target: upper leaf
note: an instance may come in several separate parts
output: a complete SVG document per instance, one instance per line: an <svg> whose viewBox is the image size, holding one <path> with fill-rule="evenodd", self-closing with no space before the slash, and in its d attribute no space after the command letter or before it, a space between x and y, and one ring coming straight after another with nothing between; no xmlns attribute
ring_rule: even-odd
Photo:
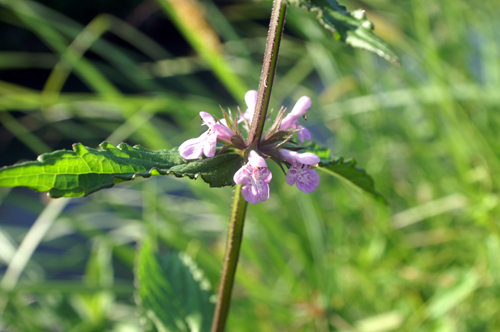
<svg viewBox="0 0 500 332"><path fill-rule="evenodd" d="M356 167L356 161L352 159L345 162L343 157L333 160L330 154L330 149L320 147L316 144L312 142L306 142L299 145L288 145L286 149L294 149L298 150L303 149L315 154L321 159L317 169L329 173L346 181L355 187L367 193L381 203L387 204L386 200L381 194L376 191L374 181L370 175L364 170Z"/></svg>
<svg viewBox="0 0 500 332"><path fill-rule="evenodd" d="M0 186L12 187L17 186L25 186L41 192L49 191L50 197L71 197L86 196L100 189L111 187L120 182L133 180L137 175L144 177L173 174L177 177L187 176L192 179L200 175L205 182L209 183L211 187L220 187L234 184L233 175L242 165L242 156L231 150L227 150L216 157L189 161L181 157L177 149L153 151L137 146L132 147L122 142L118 147L104 141L98 149L88 148L79 143L73 144L73 151L62 150L40 155L38 160L0 168Z"/></svg>
<svg viewBox="0 0 500 332"><path fill-rule="evenodd" d="M320 22L327 30L331 31L336 39L354 47L364 49L374 53L380 56L398 66L401 64L399 57L390 45L373 33L374 26L372 22L366 19L365 11L361 9L349 12L335 0L288 0L288 3L296 5L309 11L317 13L317 17Z"/></svg>
<svg viewBox="0 0 500 332"><path fill-rule="evenodd" d="M327 163L321 162L318 169L329 173L345 180L352 185L364 191L369 194L375 199L380 202L387 204L387 202L383 196L375 190L375 183L371 176L369 176L365 170L356 167L356 161L352 159L347 161L342 158Z"/></svg>
<svg viewBox="0 0 500 332"><path fill-rule="evenodd" d="M192 332L197 331L203 332L209 331L215 306L214 301L215 296L203 274L187 254L174 252L164 254L156 253L150 240L146 240L139 252L136 270L136 285L138 289L136 296L146 331Z"/></svg>
<svg viewBox="0 0 500 332"><path fill-rule="evenodd" d="M305 143L301 143L300 147L307 149L307 152L311 152L318 156L320 158L320 162L323 164L328 164L332 163L331 151L327 148L322 148L314 142L303 142Z"/></svg>

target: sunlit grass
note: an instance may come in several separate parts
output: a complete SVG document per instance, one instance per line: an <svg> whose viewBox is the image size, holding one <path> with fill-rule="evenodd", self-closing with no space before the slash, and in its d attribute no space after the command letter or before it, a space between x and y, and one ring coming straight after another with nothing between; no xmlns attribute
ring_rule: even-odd
<svg viewBox="0 0 500 332"><path fill-rule="evenodd" d="M500 108L500 54L497 18L494 2L434 1L415 0L404 2L378 1L346 3L350 8L365 7L379 34L398 49L404 66L396 68L373 55L344 47L317 24L312 15L290 8L271 107L276 110L306 94L314 101L306 124L313 132L314 139L330 148L335 156L353 157L373 176L378 190L387 198L390 207L383 206L338 180L323 175L320 188L310 196L287 186L279 169L274 166L270 201L249 208L228 331L490 331L500 329L500 240L499 236ZM0 52L0 68L7 70L45 68L52 78L40 91L0 80L0 118L3 128L27 149L23 157L32 159L49 148L62 148L58 142L81 142L94 147L107 137L114 143L125 141L152 149L169 148L200 134L198 111L219 114L218 106L244 108L243 95L232 101L242 85L257 89L270 3L204 1L208 21L223 39L220 47L225 61L205 59L192 53L175 59L174 50L143 36L131 26L108 15L95 14L95 19L84 26L35 2L0 1L3 22L33 34L51 49L42 55ZM2 293L0 328L10 331L137 331L140 322L134 313L133 280L134 249L146 232L155 232L170 247L187 252L202 268L213 286L217 286L224 248L225 234L232 188L212 189L200 181L160 177L139 180L72 201L55 219L15 283ZM34 221L50 205L45 196L18 189L0 192L0 271L5 272ZM71 91L64 85L70 71L89 91ZM239 87L231 86L231 75L238 76Z"/></svg>

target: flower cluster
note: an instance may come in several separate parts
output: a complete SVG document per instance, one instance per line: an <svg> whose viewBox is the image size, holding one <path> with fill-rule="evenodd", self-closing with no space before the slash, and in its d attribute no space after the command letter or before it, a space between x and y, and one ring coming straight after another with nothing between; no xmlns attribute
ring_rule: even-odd
<svg viewBox="0 0 500 332"><path fill-rule="evenodd" d="M239 120L234 120L224 112L224 119L215 121L213 116L204 112L200 112L203 124L209 127L207 131L197 138L189 139L179 146L180 155L186 159L198 159L203 155L207 157L215 157L217 143L223 143L226 147L233 146L238 149L247 161L234 175L233 179L236 184L243 185L242 194L247 203L255 204L269 199L269 183L273 177L268 167L265 159L270 158L280 164L284 162L289 168L286 178L286 183L292 187L295 183L298 189L306 193L312 193L320 183L320 177L314 169L320 162L320 158L311 152L301 153L283 147L296 132L300 141L311 140L311 135L310 131L298 123L298 118L303 117L312 104L309 97L304 96L299 99L291 111L284 117L286 109L282 109L279 113L274 124L261 141L258 148L246 146L237 126L242 122L248 124L252 121L257 99L257 91L251 90L246 93L245 98L247 109L244 113L240 113ZM300 147L294 150L304 149Z"/></svg>

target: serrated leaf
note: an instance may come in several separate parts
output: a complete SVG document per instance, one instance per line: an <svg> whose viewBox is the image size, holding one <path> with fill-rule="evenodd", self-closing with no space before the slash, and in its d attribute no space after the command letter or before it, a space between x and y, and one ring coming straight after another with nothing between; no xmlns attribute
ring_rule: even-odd
<svg viewBox="0 0 500 332"><path fill-rule="evenodd" d="M387 202L383 196L375 190L374 180L369 176L365 170L356 167L356 161L352 159L344 162L344 158L340 158L328 163L320 162L318 169L329 173L346 181L357 188L360 189L369 194L375 199L380 202L387 204Z"/></svg>
<svg viewBox="0 0 500 332"><path fill-rule="evenodd" d="M375 190L374 180L367 174L365 170L356 167L356 161L352 159L345 162L343 157L336 160L332 159L330 153L330 149L323 148L312 142L305 142L300 144L290 143L285 144L284 148L297 151L310 152L315 154L321 159L317 169L331 174L347 182L360 190L365 192L378 201L387 204L385 198Z"/></svg>
<svg viewBox="0 0 500 332"><path fill-rule="evenodd" d="M366 14L362 9L349 12L335 0L288 0L288 3L298 6L312 12L317 13L317 18L324 27L331 32L336 39L354 47L364 49L374 53L398 66L401 64L399 57L390 45L373 33L374 26L372 22L366 19Z"/></svg>
<svg viewBox="0 0 500 332"><path fill-rule="evenodd" d="M136 268L136 284L137 288L136 297L146 331L192 332L196 331L202 332L209 331L215 307L215 295L211 290L208 282L203 276L202 272L187 254L172 251L168 253L161 254L155 251L150 241L146 240L140 249Z"/></svg>
<svg viewBox="0 0 500 332"><path fill-rule="evenodd" d="M233 175L242 166L242 157L232 150L227 150L215 157L189 161L181 157L177 149L153 151L137 146L132 147L124 143L117 146L105 142L100 145L100 149L88 148L79 143L73 144L73 151L62 150L40 155L38 160L5 167L0 169L0 185L5 187L24 186L42 192L48 191L51 197L71 197L86 196L98 190L111 187L117 183L133 180L136 176L147 177L155 175L165 175L172 174L178 177L186 176L193 179L199 176L212 187L218 187L234 185Z"/></svg>
<svg viewBox="0 0 500 332"><path fill-rule="evenodd" d="M303 147L307 149L306 153L307 152L309 152L313 153L319 157L322 164L328 164L332 163L331 151L327 148L321 148L320 146L313 142L304 142L306 143L301 143L301 147Z"/></svg>

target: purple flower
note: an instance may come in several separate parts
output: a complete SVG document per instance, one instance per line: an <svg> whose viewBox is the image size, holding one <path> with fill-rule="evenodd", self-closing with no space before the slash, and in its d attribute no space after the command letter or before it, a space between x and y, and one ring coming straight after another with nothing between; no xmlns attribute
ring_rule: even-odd
<svg viewBox="0 0 500 332"><path fill-rule="evenodd" d="M306 193L311 193L316 189L320 182L320 178L316 171L310 168L311 165L315 165L320 162L320 158L312 153L304 153L300 154L296 152L284 149L280 149L279 152L283 159L291 164L289 171L286 176L286 181L289 186L296 184L298 189Z"/></svg>
<svg viewBox="0 0 500 332"><path fill-rule="evenodd" d="M245 95L245 102L248 108L245 112L242 118L240 115L240 119L239 122L244 122L243 117L250 123L252 122L253 117L255 110L258 94L258 92L254 90L249 90Z"/></svg>
<svg viewBox="0 0 500 332"><path fill-rule="evenodd" d="M203 121L202 125L206 125L210 128L197 138L189 139L179 146L179 151L181 156L186 159L199 159L203 153L207 157L214 157L216 150L216 145L218 139L231 143L231 138L236 134L226 126L225 120L221 120L217 124L213 117L213 116L205 112L200 112L200 115Z"/></svg>
<svg viewBox="0 0 500 332"><path fill-rule="evenodd" d="M304 139L311 140L311 134L309 130L302 126L298 124L298 118L302 117L311 106L311 99L306 96L302 96L296 103L294 107L290 113L282 120L279 130L283 131L290 128L297 129L302 129L298 133L299 140L304 143Z"/></svg>
<svg viewBox="0 0 500 332"><path fill-rule="evenodd" d="M249 154L248 163L240 168L234 175L234 180L236 184L244 185L242 189L242 193L245 200L250 203L254 204L265 201L269 198L269 187L268 183L272 180L272 174L268 169L265 160L256 152L253 149Z"/></svg>

